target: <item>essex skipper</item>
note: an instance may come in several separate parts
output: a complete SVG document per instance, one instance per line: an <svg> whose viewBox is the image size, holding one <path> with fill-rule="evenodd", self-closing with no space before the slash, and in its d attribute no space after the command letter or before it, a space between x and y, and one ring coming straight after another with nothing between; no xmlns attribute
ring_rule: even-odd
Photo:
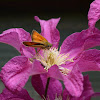
<svg viewBox="0 0 100 100"><path fill-rule="evenodd" d="M32 37L31 35L32 39L32 42L24 42L22 43L26 46L28 46L36 48L48 49L53 46L51 45L53 44L51 44L41 35L36 31L34 29L32 32Z"/></svg>

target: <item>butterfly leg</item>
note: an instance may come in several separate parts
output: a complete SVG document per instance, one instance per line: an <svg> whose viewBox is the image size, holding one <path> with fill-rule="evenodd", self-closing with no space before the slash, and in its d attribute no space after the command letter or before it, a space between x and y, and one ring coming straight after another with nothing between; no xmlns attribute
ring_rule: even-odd
<svg viewBox="0 0 100 100"><path fill-rule="evenodd" d="M36 53L38 56L38 54L41 49L40 47L39 50L38 49Z"/></svg>

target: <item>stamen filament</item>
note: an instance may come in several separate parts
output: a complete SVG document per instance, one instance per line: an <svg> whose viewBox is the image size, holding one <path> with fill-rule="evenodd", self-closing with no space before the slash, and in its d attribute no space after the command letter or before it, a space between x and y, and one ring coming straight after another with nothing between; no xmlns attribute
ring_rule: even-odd
<svg viewBox="0 0 100 100"><path fill-rule="evenodd" d="M66 62L74 62L72 57L70 60L69 53L66 54L62 53L64 54L59 53L61 52L57 50L59 49L53 48L48 49L50 50L46 49L42 52L42 55L40 54L37 55L36 58L38 60L46 67L44 69L48 71L49 68L54 65L61 66L62 64L66 64ZM60 70L62 73L66 75L67 74L71 71L70 70L66 68L67 69L62 69L64 70L60 69Z"/></svg>

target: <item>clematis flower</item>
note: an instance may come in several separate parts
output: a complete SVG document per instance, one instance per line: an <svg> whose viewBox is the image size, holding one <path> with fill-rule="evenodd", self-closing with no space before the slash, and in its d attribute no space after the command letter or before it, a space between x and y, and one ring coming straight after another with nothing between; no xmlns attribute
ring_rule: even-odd
<svg viewBox="0 0 100 100"><path fill-rule="evenodd" d="M47 73L47 71L43 69L45 68L39 66L37 67L34 66L35 61L33 62L32 63L32 58L34 57L36 53L35 54L35 49L30 47L27 47L23 45L23 41L31 41L31 37L30 34L23 29L19 28L12 28L14 29L10 29L5 31L1 34L0 35L0 42L8 44L13 46L14 47L20 52L21 56L17 56L13 58L4 65L0 74L0 77L3 82L8 89L15 93L15 92L20 91L21 91L22 87L24 87L25 84L28 80L29 76L38 74ZM59 37L59 33L57 29L56 30L56 26L59 20L59 18L57 19L51 19L47 21L44 21L48 27L49 28L48 33L51 34L51 33L58 36ZM52 37L53 42L56 42L53 40L57 40L59 43L59 38L58 38ZM58 45L57 41L56 43L56 47ZM40 65L40 63L37 64ZM60 93L61 94L62 90ZM50 23L52 24L49 24ZM56 39L53 39L54 38Z"/></svg>
<svg viewBox="0 0 100 100"><path fill-rule="evenodd" d="M6 88L5 88L1 94L0 95L0 100L35 100L31 98L28 93L25 89L23 89L19 92L15 93L17 94L13 93Z"/></svg>
<svg viewBox="0 0 100 100"><path fill-rule="evenodd" d="M74 68L66 66L64 65L67 63L72 63L69 65L72 65L74 61L72 60L74 59L69 57L69 53L60 53L62 52L57 50L60 37L59 32L56 28L57 23L59 22L60 18L56 19L51 19L47 21L43 20L41 20L37 17L34 18L39 22L40 22L41 28L41 34L52 44L54 44L52 48L48 50L41 50L41 52L40 54L35 56L35 52L34 48L29 47L25 47L22 42L25 41L31 41L31 38L29 33L22 29L10 29L3 32L0 36L0 40L1 42L9 44L15 47L21 54L21 56L17 56L13 58L4 65L0 74L1 79L7 88L14 92L16 91L20 91L27 81L30 75L34 75L39 74L46 73L47 78L50 77L57 79L63 80L66 87L73 95L78 96L81 94L82 88L83 87L82 84L83 79L81 74L78 70L78 68ZM69 83L73 85L70 87ZM70 74L68 76L68 73L72 73ZM9 38L9 39L6 38L10 37ZM74 83L72 82L73 80L74 82ZM70 88L73 87L73 89ZM33 58L35 57L36 59ZM48 32L48 36L47 34ZM29 35L26 35L27 34ZM59 82L58 83L59 85Z"/></svg>
<svg viewBox="0 0 100 100"><path fill-rule="evenodd" d="M100 92L94 92L92 88L91 83L89 80L88 74L87 76L84 76L83 86L84 88L82 93L80 97L74 97L70 95L66 89L64 89L63 93L63 97L61 98L64 98L60 100L91 100L92 97L100 96Z"/></svg>
<svg viewBox="0 0 100 100"><path fill-rule="evenodd" d="M36 56L37 61L38 59L37 63L35 62L34 61L34 65L38 67L38 62L39 60L42 64L41 67L44 67L45 71L46 69L48 73L48 75L46 76L51 77L58 79L63 80L65 86L69 93L73 96L80 96L82 92L83 88L83 84L82 83L83 79L81 74L79 71L83 72L88 71L100 71L100 67L99 64L100 59L99 54L100 56L100 50L92 49L88 50L88 49L93 47L98 46L100 45L100 30L99 30L96 28L95 27L92 32L92 29L90 32L90 26L88 29L81 31L83 32L78 32L74 33L66 38L62 44L59 51L57 50L59 49L55 48L54 47L48 50L43 50L40 54ZM39 22L40 22L40 25L44 25L45 26L44 21L36 17L35 19ZM36 78L32 83L33 86L40 95L42 94L35 88L37 87L35 82ZM41 30L43 30L45 29L41 26ZM46 39L45 34L43 34L43 35ZM49 37L48 40L49 42ZM33 75L32 77L34 77Z"/></svg>
<svg viewBox="0 0 100 100"><path fill-rule="evenodd" d="M60 48L60 50L58 50L58 46L60 38L59 32L56 28L57 25L60 19L61 18L55 19L51 19L47 21L39 19L36 15L35 20L40 23L41 27L41 35L47 39L52 45L53 43L53 47L48 50L48 49L41 50L38 55L35 53L35 49L31 47L25 47L23 44L24 41L32 41L31 38L30 34L23 29L17 28L7 30L3 32L0 36L0 42L6 43L13 46L14 47L21 53L21 56L17 56L13 58L4 65L0 74L1 79L4 83L6 87L12 91L20 91L27 81L30 75L31 76L32 74L32 80L34 79L34 75L40 74L45 74L45 77L48 78L50 77L56 79L62 80L64 83L65 87L69 93L73 96L75 96L79 97L81 94L83 90L83 77L81 73L81 72L90 71L100 71L100 59L99 54L100 56L100 50L93 49L87 50L88 49L100 45L100 30L96 29L94 25L98 18L93 22L91 27L91 21L90 16L88 16L89 20L89 28L80 32L78 32L74 33L66 38L62 44ZM37 88L38 86L35 87L36 78L32 83L33 86L37 91L40 95L44 95L44 91L39 93L38 89ZM87 14L92 16L92 11L90 10L95 10L90 7L89 14ZM41 76L39 80L38 78L37 81L38 81L42 80ZM60 84L58 80L56 84ZM97 0L95 2L99 3L99 1ZM52 87L53 91L56 89ZM99 10L97 14L100 14ZM59 86L55 88L59 89ZM97 7L99 9L97 4L96 8ZM49 95L49 93L46 94ZM45 86L44 84L43 87Z"/></svg>

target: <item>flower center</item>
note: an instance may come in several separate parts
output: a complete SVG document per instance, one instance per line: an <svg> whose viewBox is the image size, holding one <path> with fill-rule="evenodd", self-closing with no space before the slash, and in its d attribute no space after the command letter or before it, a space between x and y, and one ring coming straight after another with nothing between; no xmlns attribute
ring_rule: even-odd
<svg viewBox="0 0 100 100"><path fill-rule="evenodd" d="M73 62L73 61L72 57L70 60L69 55L70 54L61 54L59 50L58 52L58 49L54 48L50 48L48 51L48 49L44 49L42 53L43 54L40 54L36 55L36 59L40 61L45 67L46 70L48 71L48 70L51 66L56 65L58 66L61 72L65 74L69 72L70 71L66 68L61 67L62 64L66 64L66 61Z"/></svg>

